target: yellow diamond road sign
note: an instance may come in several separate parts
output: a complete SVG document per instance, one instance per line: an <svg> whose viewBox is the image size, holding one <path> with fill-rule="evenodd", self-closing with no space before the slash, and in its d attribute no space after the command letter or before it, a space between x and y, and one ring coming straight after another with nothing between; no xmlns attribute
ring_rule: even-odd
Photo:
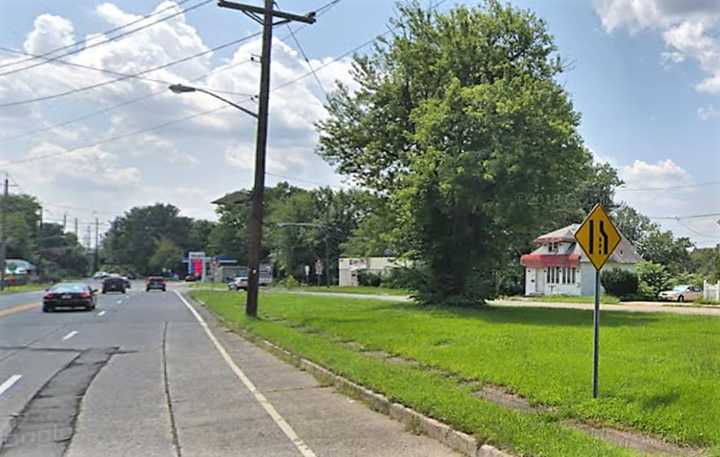
<svg viewBox="0 0 720 457"><path fill-rule="evenodd" d="M611 221L602 204L598 203L589 214L574 234L575 238L591 262L598 271L602 268L617 247L621 240L621 235Z"/></svg>

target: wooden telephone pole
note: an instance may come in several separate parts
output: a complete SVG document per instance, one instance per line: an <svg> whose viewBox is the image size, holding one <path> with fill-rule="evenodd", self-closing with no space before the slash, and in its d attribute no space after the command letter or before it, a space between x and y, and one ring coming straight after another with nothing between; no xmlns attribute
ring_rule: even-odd
<svg viewBox="0 0 720 457"><path fill-rule="evenodd" d="M9 194L9 176L6 174L3 185L3 194L2 205L0 208L0 291L4 290L5 286L5 280L7 244L7 230L6 226L7 220L7 213Z"/></svg>
<svg viewBox="0 0 720 457"><path fill-rule="evenodd" d="M264 0L264 8L255 6L219 0L218 6L241 11L252 19L263 25L263 32L261 62L261 69L255 166L254 185L251 198L252 202L251 216L249 221L248 236L249 245L248 250L249 263L248 274L248 286L246 304L246 314L253 317L257 317L260 258L262 254L262 232L264 205L264 192L268 123L270 82L272 38L272 31L274 26L296 21L311 24L315 22L315 13L310 13L304 16L274 10L274 0ZM274 22L275 18L279 18L279 22Z"/></svg>

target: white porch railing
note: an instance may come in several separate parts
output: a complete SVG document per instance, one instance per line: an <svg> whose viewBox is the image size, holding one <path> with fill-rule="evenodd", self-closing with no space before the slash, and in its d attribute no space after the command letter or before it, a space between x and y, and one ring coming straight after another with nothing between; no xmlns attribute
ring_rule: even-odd
<svg viewBox="0 0 720 457"><path fill-rule="evenodd" d="M708 281L704 281L704 291L703 296L704 300L715 301L720 302L720 280L715 284L708 283Z"/></svg>

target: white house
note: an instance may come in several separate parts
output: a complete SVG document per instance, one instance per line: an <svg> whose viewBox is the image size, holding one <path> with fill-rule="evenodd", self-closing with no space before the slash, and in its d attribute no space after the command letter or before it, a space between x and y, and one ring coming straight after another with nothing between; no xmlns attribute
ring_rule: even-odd
<svg viewBox="0 0 720 457"><path fill-rule="evenodd" d="M577 295L590 296L594 294L594 282L595 272L594 268L574 238L575 231L579 228L579 224L573 224L540 236L533 241L539 247L531 253L522 256L520 262L525 268L525 295ZM621 234L621 240L618 246L604 267L603 271L615 268L634 272L637 263L642 260L632 244Z"/></svg>
<svg viewBox="0 0 720 457"><path fill-rule="evenodd" d="M361 258L338 258L339 278L339 286L358 286L358 272L363 271L382 276L386 275L393 269L410 266L410 264L393 257L365 257Z"/></svg>

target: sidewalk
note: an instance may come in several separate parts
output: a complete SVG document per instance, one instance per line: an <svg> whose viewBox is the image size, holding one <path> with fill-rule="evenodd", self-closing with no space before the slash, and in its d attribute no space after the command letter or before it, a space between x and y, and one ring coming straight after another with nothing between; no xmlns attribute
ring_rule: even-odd
<svg viewBox="0 0 720 457"><path fill-rule="evenodd" d="M653 302L628 302L615 305L605 304L601 304L601 310L606 311L653 313L662 313L688 315L720 316L720 306L716 307L704 306L680 305L668 303L664 304ZM540 302L528 300L495 300L488 303L492 306L503 307L534 308L570 309L587 310L594 310L594 304Z"/></svg>
<svg viewBox="0 0 720 457"><path fill-rule="evenodd" d="M608 311L651 313L664 313L686 315L720 316L720 306L694 306L690 304L681 305L669 302L665 303L655 302L626 302L618 305L602 304L601 310ZM533 308L567 309L594 310L594 305L585 303L567 303L543 302L528 300L515 300L499 299L487 301L489 306L502 307ZM283 292L304 295L345 298L381 300L396 302L407 302L411 300L408 296L399 296L376 295L335 292L312 292L287 290Z"/></svg>
<svg viewBox="0 0 720 457"><path fill-rule="evenodd" d="M386 457L447 457L459 455L438 442L427 437L412 434L405 430L402 424L371 410L363 404L336 392L334 388L321 385L314 377L280 360L222 326L213 315L202 306L193 303L194 307L206 321L215 336L226 349L230 356L293 429L301 440L319 457L365 457L369 456Z"/></svg>

